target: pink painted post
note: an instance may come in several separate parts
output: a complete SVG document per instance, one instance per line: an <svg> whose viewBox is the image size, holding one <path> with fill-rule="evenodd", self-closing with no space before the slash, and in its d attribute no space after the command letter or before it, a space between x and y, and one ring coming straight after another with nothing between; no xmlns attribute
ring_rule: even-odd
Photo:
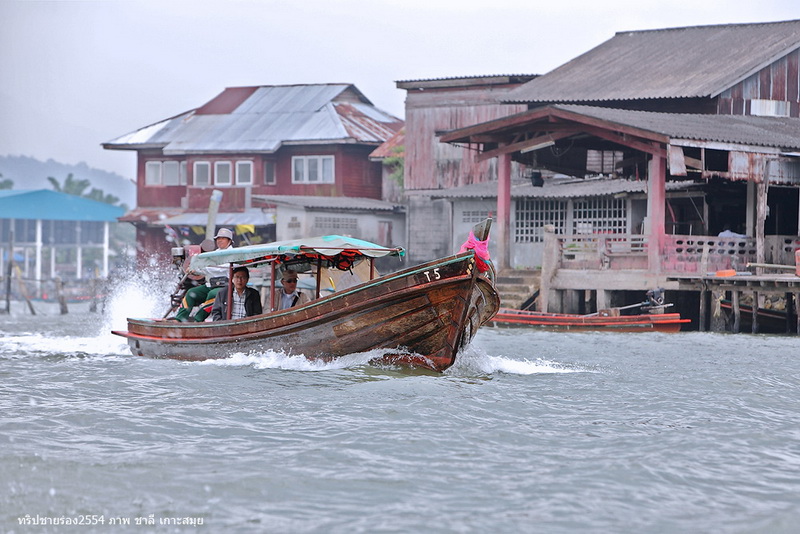
<svg viewBox="0 0 800 534"><path fill-rule="evenodd" d="M661 272L661 254L665 240L665 229L666 195L665 191L666 173L666 161L663 157L653 156L649 163L648 174L648 218L650 228L648 250L648 260L650 272L657 273Z"/></svg>
<svg viewBox="0 0 800 534"><path fill-rule="evenodd" d="M511 187L511 158L510 154L503 154L498 157L498 184L497 207L497 234L498 256L494 261L498 271L510 267L510 211L511 195L510 191Z"/></svg>

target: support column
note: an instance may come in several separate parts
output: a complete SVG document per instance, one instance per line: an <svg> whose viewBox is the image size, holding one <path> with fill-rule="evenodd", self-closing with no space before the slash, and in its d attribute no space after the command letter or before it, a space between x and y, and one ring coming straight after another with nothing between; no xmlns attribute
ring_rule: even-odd
<svg viewBox="0 0 800 534"><path fill-rule="evenodd" d="M753 303L751 310L751 333L757 334L759 330L758 321L759 299L759 294L756 290L752 294Z"/></svg>
<svg viewBox="0 0 800 534"><path fill-rule="evenodd" d="M543 229L544 231L544 247L540 285L540 293L539 297L538 310L546 312L550 311L550 290L557 270L559 265L560 255L559 243L553 225L545 225Z"/></svg>
<svg viewBox="0 0 800 534"><path fill-rule="evenodd" d="M747 185L746 210L746 224L744 233L748 236L756 236L756 231L755 225L756 217L755 211L756 201L756 184L752 181L748 180Z"/></svg>
<svg viewBox="0 0 800 534"><path fill-rule="evenodd" d="M109 222L104 222L103 235L103 255L102 272L102 276L105 280L108 278L109 250Z"/></svg>
<svg viewBox="0 0 800 534"><path fill-rule="evenodd" d="M80 222L76 222L76 279L80 280L82 277L82 257L81 234L81 229Z"/></svg>
<svg viewBox="0 0 800 534"><path fill-rule="evenodd" d="M761 181L756 184L756 215L755 228L756 250L756 263L765 263L765 222L767 206L767 197L766 164L764 175L756 178ZM759 275L763 273L763 268L757 267L755 274Z"/></svg>
<svg viewBox="0 0 800 534"><path fill-rule="evenodd" d="M37 297L41 297L42 281L42 220L37 218L36 223L35 262L35 286L36 290L35 292Z"/></svg>
<svg viewBox="0 0 800 534"><path fill-rule="evenodd" d="M503 154L498 157L497 171L498 175L497 216L498 221L497 243L498 257L494 261L498 271L510 267L510 212L511 196L510 192L511 186L511 154Z"/></svg>
<svg viewBox="0 0 800 534"><path fill-rule="evenodd" d="M649 272L654 273L661 273L661 254L663 245L665 226L666 196L665 192L666 172L666 159L654 155L650 161L648 169L648 203L647 207L649 224L648 245L648 254Z"/></svg>
<svg viewBox="0 0 800 534"><path fill-rule="evenodd" d="M733 320L732 333L740 333L741 324L740 297L740 293L738 289L732 289L732 302Z"/></svg>
<svg viewBox="0 0 800 534"><path fill-rule="evenodd" d="M707 307L708 291L705 286L699 291L699 312L698 329L701 333L706 331L706 324L708 312L707 311Z"/></svg>

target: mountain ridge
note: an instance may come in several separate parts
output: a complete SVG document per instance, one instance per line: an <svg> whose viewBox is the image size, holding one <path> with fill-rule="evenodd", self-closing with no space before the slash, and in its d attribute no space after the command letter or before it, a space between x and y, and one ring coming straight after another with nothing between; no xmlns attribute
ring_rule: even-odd
<svg viewBox="0 0 800 534"><path fill-rule="evenodd" d="M84 161L77 164L66 164L50 159L43 161L29 156L15 155L0 155L0 179L9 179L14 182L13 190L23 190L54 189L47 177L52 177L62 184L70 172L76 180L85 179L89 181L90 185L86 193L95 188L102 190L105 194L111 194L117 197L130 208L136 207L136 186L135 181L113 172L89 167Z"/></svg>

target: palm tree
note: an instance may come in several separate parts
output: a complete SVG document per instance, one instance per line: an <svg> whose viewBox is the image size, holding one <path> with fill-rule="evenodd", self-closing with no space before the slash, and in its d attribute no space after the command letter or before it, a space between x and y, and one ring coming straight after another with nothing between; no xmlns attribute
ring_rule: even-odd
<svg viewBox="0 0 800 534"><path fill-rule="evenodd" d="M84 196L84 191L91 185L89 179L75 179L72 173L69 173L62 186L56 179L52 177L47 178L55 191L76 196Z"/></svg>

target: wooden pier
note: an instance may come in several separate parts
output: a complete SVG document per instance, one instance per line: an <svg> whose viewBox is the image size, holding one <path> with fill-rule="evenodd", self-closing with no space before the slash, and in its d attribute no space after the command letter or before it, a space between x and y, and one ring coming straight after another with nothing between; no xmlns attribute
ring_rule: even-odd
<svg viewBox="0 0 800 534"><path fill-rule="evenodd" d="M679 291L699 291L699 331L711 330L715 331L724 330L721 326L723 302L729 301L733 319L730 329L733 333L739 333L741 329L743 310L747 309L751 316L751 333L760 332L761 313L752 313L766 297L783 298L785 302L785 325L787 333L800 333L800 316L797 312L800 301L800 277L795 274L751 274L742 272L731 275L714 273L706 276L669 276L668 280L677 282ZM753 305L745 308L742 304L743 297L751 295Z"/></svg>

